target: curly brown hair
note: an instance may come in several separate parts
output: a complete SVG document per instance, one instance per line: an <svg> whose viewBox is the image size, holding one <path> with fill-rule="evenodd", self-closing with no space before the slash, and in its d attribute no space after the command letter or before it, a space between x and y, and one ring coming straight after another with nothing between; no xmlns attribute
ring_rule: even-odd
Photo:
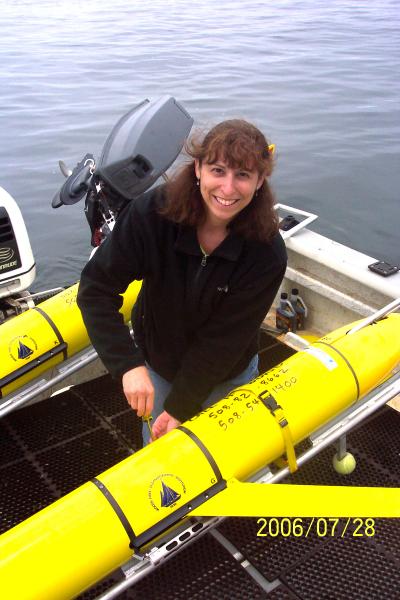
<svg viewBox="0 0 400 600"><path fill-rule="evenodd" d="M165 217L175 222L196 227L204 222L206 215L204 205L195 175L194 160L211 164L221 159L231 168L241 168L249 170L257 170L260 176L270 176L273 169L273 157L266 139L259 129L245 120L234 119L221 122L210 130L203 139L193 135L186 143L185 149L191 160L182 166L166 185L166 203L160 211ZM274 209L274 198L266 178L250 203L231 221L228 227L231 232L237 233L248 239L269 242L278 230L278 218Z"/></svg>

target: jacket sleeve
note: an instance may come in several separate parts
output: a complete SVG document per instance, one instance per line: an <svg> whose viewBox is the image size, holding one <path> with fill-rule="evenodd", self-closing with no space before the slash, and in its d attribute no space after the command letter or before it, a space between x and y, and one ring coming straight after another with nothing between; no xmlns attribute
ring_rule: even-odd
<svg viewBox="0 0 400 600"><path fill-rule="evenodd" d="M165 410L181 422L193 416L201 410L201 405L216 385L228 378L233 366L239 361L244 349L252 342L277 293L285 272L286 264L280 261L267 267L264 272L253 281L231 293L222 304L220 308L198 333L190 347L174 380L172 388L164 404Z"/></svg>
<svg viewBox="0 0 400 600"><path fill-rule="evenodd" d="M119 217L112 233L97 250L82 271L77 300L86 327L92 343L109 372L115 377L119 377L132 368L146 364L141 351L135 344L119 310L123 302L122 295L132 281L142 279L146 271L143 231L141 224L141 218L133 205L127 207Z"/></svg>

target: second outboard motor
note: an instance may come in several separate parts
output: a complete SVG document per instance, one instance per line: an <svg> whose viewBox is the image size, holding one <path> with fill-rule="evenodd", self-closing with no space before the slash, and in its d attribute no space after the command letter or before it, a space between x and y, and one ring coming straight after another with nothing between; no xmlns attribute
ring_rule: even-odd
<svg viewBox="0 0 400 600"><path fill-rule="evenodd" d="M0 324L9 318L26 310L32 304L26 291L34 280L36 272L35 263L26 227L20 210L16 202L4 189L0 187Z"/></svg>

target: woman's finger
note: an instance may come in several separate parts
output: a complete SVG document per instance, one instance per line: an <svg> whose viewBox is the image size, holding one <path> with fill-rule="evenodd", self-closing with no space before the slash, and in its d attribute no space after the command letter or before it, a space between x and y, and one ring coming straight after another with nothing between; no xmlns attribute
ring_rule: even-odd
<svg viewBox="0 0 400 600"><path fill-rule="evenodd" d="M151 389L148 392L146 398L146 405L144 415L146 416L150 416L153 410L154 404L154 389L151 385Z"/></svg>
<svg viewBox="0 0 400 600"><path fill-rule="evenodd" d="M141 417L145 415L146 407L146 395L142 393L137 395L137 417Z"/></svg>
<svg viewBox="0 0 400 600"><path fill-rule="evenodd" d="M137 403L138 399L137 398L137 394L131 393L127 393L125 394L129 405L130 405L133 410L137 410Z"/></svg>

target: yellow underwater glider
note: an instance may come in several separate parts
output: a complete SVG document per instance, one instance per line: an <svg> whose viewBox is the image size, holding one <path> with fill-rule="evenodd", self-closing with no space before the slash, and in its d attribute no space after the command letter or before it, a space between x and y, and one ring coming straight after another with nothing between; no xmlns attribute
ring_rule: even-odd
<svg viewBox="0 0 400 600"><path fill-rule="evenodd" d="M52 367L59 364L91 344L79 309L76 303L78 284L75 284L33 308L0 325L0 398L4 397L24 385ZM131 307L135 303L142 282L134 281L125 292L121 313L126 322L130 317Z"/></svg>
<svg viewBox="0 0 400 600"><path fill-rule="evenodd" d="M133 554L157 544L163 535L194 514L213 514L207 508L207 502L228 490L232 481L245 482L261 469L286 455L291 471L297 468L294 446L352 405L391 375L400 361L400 314L389 314L364 326L353 324L336 330L294 355L248 384L233 391L228 396L153 443L113 467L4 534L0 538L0 577L3 595L21 600L73 598L131 558Z"/></svg>

